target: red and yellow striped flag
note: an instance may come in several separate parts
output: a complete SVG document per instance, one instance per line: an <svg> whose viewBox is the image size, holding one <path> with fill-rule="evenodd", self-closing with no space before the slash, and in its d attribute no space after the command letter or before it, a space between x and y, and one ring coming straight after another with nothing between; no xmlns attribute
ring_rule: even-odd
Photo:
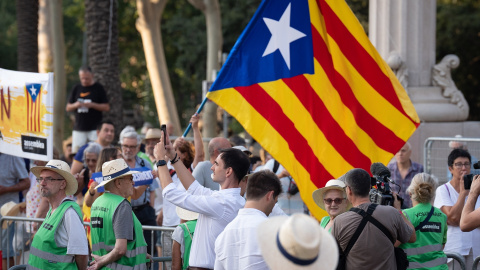
<svg viewBox="0 0 480 270"><path fill-rule="evenodd" d="M324 186L327 181L339 177L352 168L363 168L368 171L373 162L387 163L409 138L418 126L420 121L407 94L391 70L372 45L354 14L343 0L264 0L238 40L207 96L237 119L249 133L281 164L289 171L299 187L302 198L316 218L326 215L313 201L311 192Z"/></svg>

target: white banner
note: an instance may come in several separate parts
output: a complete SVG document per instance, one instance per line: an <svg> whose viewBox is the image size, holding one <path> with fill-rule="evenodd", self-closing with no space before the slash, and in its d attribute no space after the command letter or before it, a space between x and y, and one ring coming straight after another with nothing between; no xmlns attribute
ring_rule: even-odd
<svg viewBox="0 0 480 270"><path fill-rule="evenodd" d="M0 152L11 155L37 160L42 160L47 161L53 159L53 101L54 97L53 88L53 73L44 74L27 72L20 72L0 69Z"/></svg>

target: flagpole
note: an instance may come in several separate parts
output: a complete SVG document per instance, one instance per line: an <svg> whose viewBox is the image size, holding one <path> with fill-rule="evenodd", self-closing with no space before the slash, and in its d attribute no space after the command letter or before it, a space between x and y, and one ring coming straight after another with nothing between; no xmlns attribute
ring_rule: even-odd
<svg viewBox="0 0 480 270"><path fill-rule="evenodd" d="M200 105L196 112L198 115L202 111L204 106L208 100L209 99L205 97L201 104ZM182 136L182 137L186 137L191 129L192 125L192 123L189 123L189 124L186 129Z"/></svg>

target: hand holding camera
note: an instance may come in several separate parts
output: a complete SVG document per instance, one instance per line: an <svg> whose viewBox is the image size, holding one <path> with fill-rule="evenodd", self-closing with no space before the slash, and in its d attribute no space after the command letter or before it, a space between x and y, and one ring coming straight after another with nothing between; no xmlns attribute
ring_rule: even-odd
<svg viewBox="0 0 480 270"><path fill-rule="evenodd" d="M464 179L464 187L466 190L470 190L470 194L478 196L480 193L480 175L476 175L470 174L469 175L465 175L463 179Z"/></svg>

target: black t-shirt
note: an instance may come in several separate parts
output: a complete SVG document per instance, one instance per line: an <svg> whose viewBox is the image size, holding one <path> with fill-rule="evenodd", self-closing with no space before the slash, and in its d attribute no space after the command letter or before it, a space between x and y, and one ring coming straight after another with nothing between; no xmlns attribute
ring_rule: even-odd
<svg viewBox="0 0 480 270"><path fill-rule="evenodd" d="M106 93L102 85L96 82L92 86L84 87L80 84L74 86L70 95L69 99L69 103L74 103L78 101L88 102L103 103L108 103ZM75 118L74 130L79 131L88 131L95 130L97 126L102 120L102 112L94 109L88 108L79 108L74 112Z"/></svg>

